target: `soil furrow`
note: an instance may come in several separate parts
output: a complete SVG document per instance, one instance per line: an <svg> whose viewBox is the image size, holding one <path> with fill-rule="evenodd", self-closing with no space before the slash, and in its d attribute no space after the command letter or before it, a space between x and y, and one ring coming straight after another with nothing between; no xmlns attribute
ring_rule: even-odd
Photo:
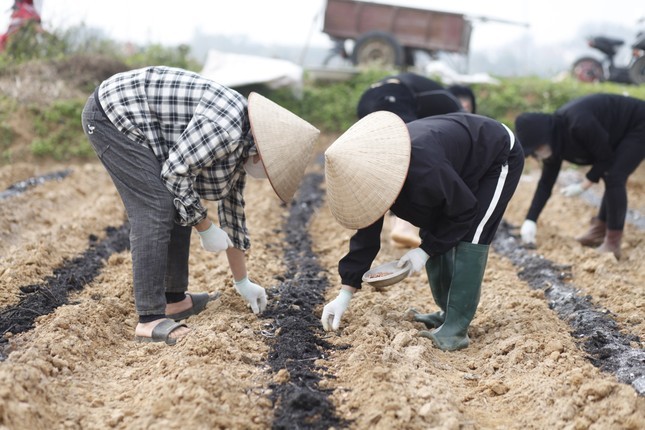
<svg viewBox="0 0 645 430"><path fill-rule="evenodd" d="M20 194L33 187L52 180L62 180L72 172L71 168L54 172L39 176L29 178L11 185L5 190L0 193L0 201Z"/></svg>
<svg viewBox="0 0 645 430"><path fill-rule="evenodd" d="M0 311L0 332L2 336L0 340L0 361L6 357L3 351L7 344L7 334L15 335L32 329L36 318L53 312L57 307L68 303L68 296L70 292L81 290L99 274L105 262L110 255L123 251L129 247L129 224L127 223L119 227L107 227L105 239L99 242L97 236L91 235L89 248L81 255L69 261L54 270L53 274L45 279L43 283L27 285L20 287L21 295L19 302Z"/></svg>
<svg viewBox="0 0 645 430"><path fill-rule="evenodd" d="M517 276L526 282L532 289L543 290L545 297L549 302L549 307L555 311L560 318L569 323L572 329L571 335L578 340L593 365L606 372L614 374L620 382L632 385L639 395L645 395L645 351L637 346L640 342L638 336L624 332L612 317L610 311L602 309L594 304L591 296L578 296L576 286L567 282L571 278L570 267L560 266L520 246L519 242L510 232L511 226L503 221L493 243L495 251L510 259L514 265L521 268Z"/></svg>
<svg viewBox="0 0 645 430"><path fill-rule="evenodd" d="M306 176L284 224L284 229L287 233L284 254L286 273L274 292L277 297L265 315L273 319L271 349L268 356L268 364L277 376L277 383L273 384L271 398L275 407L272 427L276 429L345 427L347 423L338 417L329 396L329 390L320 389L319 384L324 368L317 367L316 360L324 358L327 351L334 347L320 336L320 323L313 310L324 302L324 291L330 286L312 249L308 227L311 216L320 206L323 194L320 187L323 178L322 174L312 173Z"/></svg>
<svg viewBox="0 0 645 430"><path fill-rule="evenodd" d="M588 204L596 208L599 208L601 204L604 191L604 186L602 187L593 187L580 195L580 199L584 201ZM625 222L633 225L641 230L645 230L645 217L642 211L643 208L628 207L626 215ZM559 180L563 186L581 182L584 178L584 175L578 170L569 169L561 172Z"/></svg>

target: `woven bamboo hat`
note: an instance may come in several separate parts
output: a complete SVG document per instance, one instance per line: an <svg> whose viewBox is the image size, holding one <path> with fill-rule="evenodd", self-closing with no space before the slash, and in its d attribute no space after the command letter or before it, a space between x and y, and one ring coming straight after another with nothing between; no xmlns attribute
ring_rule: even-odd
<svg viewBox="0 0 645 430"><path fill-rule="evenodd" d="M271 185L278 196L283 202L288 203L293 197L299 186L307 166L311 159L315 143L319 135L320 131L306 121L284 108L257 93L251 92L248 98L248 107L251 131Z"/></svg>
<svg viewBox="0 0 645 430"><path fill-rule="evenodd" d="M379 111L366 116L357 122L334 142L325 152L325 173L328 201L332 214L342 226L352 229L359 229L370 225L387 212L399 194L407 175L410 161L411 143L406 125L395 113Z"/></svg>

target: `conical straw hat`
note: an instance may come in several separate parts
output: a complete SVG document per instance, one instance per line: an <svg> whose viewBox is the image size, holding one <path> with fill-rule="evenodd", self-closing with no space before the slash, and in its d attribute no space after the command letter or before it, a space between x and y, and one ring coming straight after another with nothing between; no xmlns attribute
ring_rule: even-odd
<svg viewBox="0 0 645 430"><path fill-rule="evenodd" d="M249 94L249 114L251 129L258 151L266 170L267 176L274 190L280 199L286 203L290 202L299 186L306 168L312 156L314 146L320 132L315 127L291 112L257 93L253 92Z"/></svg>
<svg viewBox="0 0 645 430"><path fill-rule="evenodd" d="M366 116L356 123L335 141L325 152L325 173L328 203L332 213L339 223L346 228L357 229L369 226L386 213L399 194L407 175L410 161L411 145L408 129L403 121L395 114L384 111L379 111Z"/></svg>

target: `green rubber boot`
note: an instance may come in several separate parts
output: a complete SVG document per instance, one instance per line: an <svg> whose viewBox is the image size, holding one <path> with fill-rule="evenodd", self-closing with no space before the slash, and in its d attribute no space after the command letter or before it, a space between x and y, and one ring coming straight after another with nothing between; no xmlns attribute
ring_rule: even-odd
<svg viewBox="0 0 645 430"><path fill-rule="evenodd" d="M453 274L455 249L451 250L439 256L429 259L426 263L426 270L432 294L435 302L441 310L436 312L425 314L419 313L413 310L415 321L424 323L426 327L430 329L439 327L444 323L446 306L448 299L448 293Z"/></svg>
<svg viewBox="0 0 645 430"><path fill-rule="evenodd" d="M465 348L469 346L468 329L474 317L479 303L482 282L487 261L489 245L481 245L464 242L460 242L455 249L454 270L451 284L449 289L444 322L440 327L432 331L420 331L420 335L431 339L434 345L438 348L445 351L452 351Z"/></svg>

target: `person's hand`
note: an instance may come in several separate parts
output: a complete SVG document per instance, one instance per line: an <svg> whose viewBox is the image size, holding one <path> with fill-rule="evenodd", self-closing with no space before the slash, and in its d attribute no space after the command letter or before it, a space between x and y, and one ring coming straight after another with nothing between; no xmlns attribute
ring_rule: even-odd
<svg viewBox="0 0 645 430"><path fill-rule="evenodd" d="M397 264L397 267L403 267L408 261L411 265L411 272L413 273L418 272L423 269L429 257L429 256L425 251L420 248L414 248L401 257Z"/></svg>
<svg viewBox="0 0 645 430"><path fill-rule="evenodd" d="M526 244L530 244L534 245L536 241L536 237L537 229L536 222L530 220L526 220L522 223L520 234L521 234L522 242Z"/></svg>
<svg viewBox="0 0 645 430"><path fill-rule="evenodd" d="M230 247L233 247L233 244L226 232L218 227L212 222L208 229L198 232L200 236L200 242L204 250L211 252L216 252L223 251Z"/></svg>
<svg viewBox="0 0 645 430"><path fill-rule="evenodd" d="M585 188L584 188L582 183L576 183L567 186L560 190L561 194L565 196L566 197L573 197L578 195L585 191Z"/></svg>
<svg viewBox="0 0 645 430"><path fill-rule="evenodd" d="M235 281L235 289L247 302L250 306L254 314L259 314L265 310L267 303L267 296L264 288L250 281L248 276L239 281Z"/></svg>
<svg viewBox="0 0 645 430"><path fill-rule="evenodd" d="M324 306L321 321L325 331L330 331L330 329L337 330L339 329L342 316L347 309L350 301L354 293L344 289L341 289L336 299L333 300Z"/></svg>

